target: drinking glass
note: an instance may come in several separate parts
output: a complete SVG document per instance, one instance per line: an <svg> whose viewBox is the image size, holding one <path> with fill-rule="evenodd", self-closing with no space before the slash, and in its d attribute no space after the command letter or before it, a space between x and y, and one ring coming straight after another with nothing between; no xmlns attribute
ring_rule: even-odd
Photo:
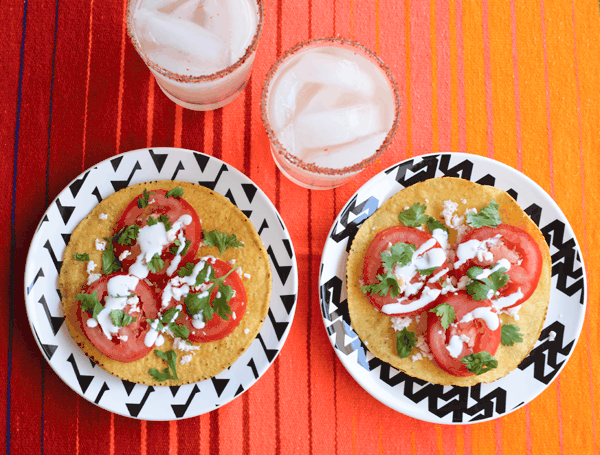
<svg viewBox="0 0 600 455"><path fill-rule="evenodd" d="M127 11L127 31L135 48L154 76L160 88L169 99L188 109L205 111L219 108L231 102L245 87L250 75L263 25L263 0L128 0Z"/></svg>
<svg viewBox="0 0 600 455"><path fill-rule="evenodd" d="M284 53L271 68L264 83L261 99L262 119L270 141L272 155L281 172L297 184L310 189L330 189L341 185L373 163L390 145L396 132L399 120L400 102L398 87L390 70L378 56L362 45L342 38L320 38L299 43Z"/></svg>

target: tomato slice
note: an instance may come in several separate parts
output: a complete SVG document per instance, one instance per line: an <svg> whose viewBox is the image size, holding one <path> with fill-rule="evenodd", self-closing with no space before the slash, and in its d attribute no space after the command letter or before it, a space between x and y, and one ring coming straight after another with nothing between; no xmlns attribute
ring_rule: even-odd
<svg viewBox="0 0 600 455"><path fill-rule="evenodd" d="M192 222L182 227L183 235L191 244L179 264L184 264L194 259L197 253L202 237L201 221L193 207L182 198L166 197L167 191L160 189L149 191L148 204L145 208L138 208L138 199L144 195L136 196L124 210L116 225L116 233L126 227L136 224L141 228L147 225L148 217L158 218L162 215L167 215L171 224L175 223L183 214L192 216ZM147 278L156 284L160 289L168 278L167 271L176 255L169 250L175 243L171 243L164 246L160 256L164 263L164 267L157 273L150 272ZM132 245L121 245L115 242L114 246L115 256L120 257L126 250L131 253L121 260L125 272L135 263L142 250L135 239Z"/></svg>
<svg viewBox="0 0 600 455"><path fill-rule="evenodd" d="M498 241L496 245L487 245L483 248L488 250L490 254L485 254L469 259L455 270L455 275L458 280L467 274L468 269L474 266L486 268L492 267L497 264L500 259L507 259L512 264L508 271L509 279L507 284L499 290L499 294L494 300L498 309L505 309L517 306L526 301L534 292L540 277L542 265L542 257L540 249L535 240L525 231L517 227L506 224L502 224L495 228L489 227L482 227L474 230L467 234L459 246L473 240L482 242L496 237ZM457 262L461 259L457 253Z"/></svg>
<svg viewBox="0 0 600 455"><path fill-rule="evenodd" d="M183 308L175 322L181 325L185 325L190 331L188 341L195 342L207 342L219 340L229 335L240 324L242 317L246 314L247 295L241 278L235 270L225 279L224 284L232 287L236 294L230 299L229 304L233 314L227 319L222 319L218 314L214 314L210 320L205 323L204 327L200 328L194 327L193 323L194 319L189 315L183 297L178 301L173 297L168 305L162 312L181 304ZM222 277L232 270L232 265L216 258L210 257L206 262L214 269L215 277ZM211 303L217 295L217 287L211 292ZM206 260L208 258L202 258L193 262L195 264L202 260ZM213 284L210 281L206 284Z"/></svg>
<svg viewBox="0 0 600 455"><path fill-rule="evenodd" d="M146 322L146 318L155 319L158 313L158 302L156 294L146 282L139 280L134 292L139 298L139 302L136 306L140 310L132 313L132 306L127 304L123 312L137 318L134 322L122 328L109 340L102 330L100 324L93 327L88 326L88 320L93 318L88 311L83 311L79 305L78 313L82 328L87 337L98 350L111 359L122 362L131 362L145 357L152 348L145 345L144 341L146 335L150 329L150 325ZM128 274L121 272L103 276L88 287L84 292L91 295L96 290L98 299L103 304L108 294L107 289L109 280L114 277Z"/></svg>
<svg viewBox="0 0 600 455"><path fill-rule="evenodd" d="M400 296L394 298L389 294L382 296L376 293L369 293L368 297L371 304L380 312L393 316L411 317L434 306L435 300L426 303L422 303L432 299L426 296L437 296L441 287L440 280L444 281L448 274L448 264L446 259L443 264L436 269L428 276L420 275L416 270L410 278L409 296L405 290ZM423 253L442 248L432 235L418 229L404 226L393 226L377 233L367 250L363 267L363 281L365 285L378 283L377 275L386 273L381 261L381 253L388 249L390 243L393 245L399 242L415 245L417 250L425 245ZM391 313L384 309L384 305L396 304L400 300L401 305L414 304L409 307L416 309Z"/></svg>
<svg viewBox="0 0 600 455"><path fill-rule="evenodd" d="M464 290L449 294L445 299L439 299L437 303L447 303L453 307L456 315L455 323L446 330L442 329L441 318L433 313L428 313L427 327L427 338L430 349L438 366L449 374L460 377L473 375L460 360L465 356L482 351L488 351L492 356L496 353L501 337L501 324L499 320L496 330L491 330L483 319L477 317L469 322L460 322L466 315L479 308L489 308L489 312L495 315L497 314L490 300L486 300L478 302L473 300ZM465 335L470 341L462 341L462 349L457 357L452 357L447 347L450 343L453 336L459 336Z"/></svg>

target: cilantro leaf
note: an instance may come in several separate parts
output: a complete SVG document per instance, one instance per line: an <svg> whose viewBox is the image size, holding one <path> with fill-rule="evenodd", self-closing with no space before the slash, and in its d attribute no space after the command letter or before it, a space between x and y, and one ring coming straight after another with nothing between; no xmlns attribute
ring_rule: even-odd
<svg viewBox="0 0 600 455"><path fill-rule="evenodd" d="M171 230L172 226L172 225L168 216L164 214L161 214L159 217L159 221L163 223L165 227L166 232L167 231Z"/></svg>
<svg viewBox="0 0 600 455"><path fill-rule="evenodd" d="M210 293L205 291L201 293L194 293L190 292L184 299L184 302L186 306L187 313L191 316L197 315L201 310L202 312L204 322L210 321L212 319L214 312L212 307L210 304Z"/></svg>
<svg viewBox="0 0 600 455"><path fill-rule="evenodd" d="M487 351L482 351L480 352L471 354L461 358L461 361L466 367L469 371L476 375L480 375L485 373L497 367L498 363L496 359Z"/></svg>
<svg viewBox="0 0 600 455"><path fill-rule="evenodd" d="M455 311L453 307L447 303L442 303L433 308L429 312L433 313L439 317L440 317L440 321L442 326L444 330L447 330L450 325L455 322L456 316Z"/></svg>
<svg viewBox="0 0 600 455"><path fill-rule="evenodd" d="M377 294L381 296L385 296L389 293L391 297L395 298L400 295L400 287L398 282L396 276L390 273L383 275L377 275L376 278L380 281L377 283L362 286L361 291L365 294Z"/></svg>
<svg viewBox="0 0 600 455"><path fill-rule="evenodd" d="M429 217L423 213L427 210L427 206L418 202L413 204L410 208L399 213L398 220L406 226L411 227L418 227L427 222Z"/></svg>
<svg viewBox="0 0 600 455"><path fill-rule="evenodd" d="M107 275L119 271L121 268L121 264L114 254L113 245L112 241L108 239L104 239L107 241L107 245L102 255L102 274Z"/></svg>
<svg viewBox="0 0 600 455"><path fill-rule="evenodd" d="M237 248L243 246L243 243L237 240L235 233L230 235L226 233L217 231L216 229L209 232L205 230L202 230L204 236L203 241L205 245L217 247L221 255L230 247Z"/></svg>
<svg viewBox="0 0 600 455"><path fill-rule="evenodd" d="M171 190L166 193L166 198L172 197L177 198L179 198L183 196L183 189L179 187L175 187L175 188Z"/></svg>
<svg viewBox="0 0 600 455"><path fill-rule="evenodd" d="M76 295L74 299L82 302L80 303L82 310L87 311L91 313L93 318L97 320L98 314L105 308L98 299L97 294L97 289L91 294L81 293Z"/></svg>
<svg viewBox="0 0 600 455"><path fill-rule="evenodd" d="M180 254L182 257L186 255L190 246L192 242L190 240L186 240L185 245L183 249Z"/></svg>
<svg viewBox="0 0 600 455"><path fill-rule="evenodd" d="M154 353L159 357L167 362L168 367L161 371L154 368L147 371L152 377L152 378L158 382L162 382L169 379L173 379L178 380L176 369L176 360L177 356L174 350L164 352L159 350L155 350ZM172 375L170 372L171 369Z"/></svg>
<svg viewBox="0 0 600 455"><path fill-rule="evenodd" d="M447 227L439 221L433 217L429 217L427 224L428 228L432 234L435 229L441 229L449 233L449 231Z"/></svg>
<svg viewBox="0 0 600 455"><path fill-rule="evenodd" d="M189 262L186 265L177 271L178 275L181 277L187 276L191 276L193 272L193 270L195 266L193 263Z"/></svg>
<svg viewBox="0 0 600 455"><path fill-rule="evenodd" d="M381 253L381 258L384 269L388 272L393 272L395 264L402 267L410 263L414 252L416 248L414 244L410 244L399 242L391 246L389 255L386 251Z"/></svg>
<svg viewBox="0 0 600 455"><path fill-rule="evenodd" d="M396 333L396 345L398 354L401 358L405 358L411 355L412 349L417 346L417 336L414 332L410 331L405 327L400 331Z"/></svg>
<svg viewBox="0 0 600 455"><path fill-rule="evenodd" d="M137 224L133 224L124 228L115 235L114 238L119 245L125 245L129 246L133 244L134 240L138 237L140 228Z"/></svg>
<svg viewBox="0 0 600 455"><path fill-rule="evenodd" d="M168 309L165 313L161 315L159 319L160 323L164 325L168 325L178 317L180 310L175 307L173 307Z"/></svg>
<svg viewBox="0 0 600 455"><path fill-rule="evenodd" d="M523 341L523 337L518 326L511 324L503 324L501 330L501 339L502 345L507 346L512 346L516 343L520 343Z"/></svg>
<svg viewBox="0 0 600 455"><path fill-rule="evenodd" d="M494 228L501 224L501 220L499 214L499 205L493 198L492 201L478 213L469 213L467 216L467 222L471 227L475 228L479 228L485 226L489 226Z"/></svg>
<svg viewBox="0 0 600 455"><path fill-rule="evenodd" d="M484 270L479 267L472 267L467 271L467 275L474 280L466 286L466 291L474 300L479 301L495 296L497 291L507 284L509 277L505 268L501 268L496 271L486 278L479 280L472 278L477 276ZM491 293L491 297L487 297L490 295Z"/></svg>
<svg viewBox="0 0 600 455"><path fill-rule="evenodd" d="M148 193L146 189L143 189L143 194L139 197L137 203L139 209L144 208L148 206L149 200L149 195L151 194L155 194L155 192L151 191L153 192Z"/></svg>
<svg viewBox="0 0 600 455"><path fill-rule="evenodd" d="M433 268L423 269L418 269L419 274L424 276L428 276L432 275L434 271L438 269L440 267L431 267Z"/></svg>
<svg viewBox="0 0 600 455"><path fill-rule="evenodd" d="M110 314L113 324L117 327L124 327L136 321L138 317L133 317L125 313L121 310L111 310Z"/></svg>
<svg viewBox="0 0 600 455"><path fill-rule="evenodd" d="M181 325L175 323L169 324L169 328L175 337L177 337L181 338L186 341L189 336L190 332L190 331L185 325Z"/></svg>
<svg viewBox="0 0 600 455"><path fill-rule="evenodd" d="M152 273L158 273L165 266L164 262L160 257L158 253L155 253L153 257L151 259L147 264L149 269Z"/></svg>
<svg viewBox="0 0 600 455"><path fill-rule="evenodd" d="M213 311L223 320L229 320L229 316L233 313L228 302L230 301L234 294L232 287L224 284L225 283L220 283L218 289L217 295L212 302Z"/></svg>
<svg viewBox="0 0 600 455"><path fill-rule="evenodd" d="M158 224L159 221L154 217L150 216L147 219L147 224L148 226L152 226Z"/></svg>
<svg viewBox="0 0 600 455"><path fill-rule="evenodd" d="M88 253L84 253L80 254L81 253L75 253L74 257L76 261L88 261L90 260L89 255Z"/></svg>

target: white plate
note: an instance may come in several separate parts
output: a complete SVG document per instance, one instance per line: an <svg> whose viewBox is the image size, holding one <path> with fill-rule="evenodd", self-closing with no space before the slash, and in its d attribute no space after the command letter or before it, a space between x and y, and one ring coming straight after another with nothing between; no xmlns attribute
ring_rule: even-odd
<svg viewBox="0 0 600 455"><path fill-rule="evenodd" d="M39 225L30 246L25 273L25 298L28 317L37 342L50 365L66 384L87 400L109 411L129 417L150 420L173 420L196 416L213 410L231 401L249 388L263 375L279 353L289 332L294 314L297 295L297 269L295 256L289 234L275 208L266 196L249 178L220 160L210 156L187 150L172 148L155 148L128 152L108 159L89 169L70 183L50 205ZM211 379L187 385L172 387L155 387L136 384L114 377L93 363L74 342L69 333L64 320L57 283L63 253L73 229L100 201L126 186L153 180L177 180L201 184L225 196L247 215L259 234L271 260L273 287L269 311L259 334L247 351L229 368Z"/></svg>
<svg viewBox="0 0 600 455"><path fill-rule="evenodd" d="M499 162L473 155L455 153L426 155L401 162L378 174L357 191L341 211L331 229L323 251L319 283L323 321L333 347L345 368L366 391L387 406L409 416L432 423L465 424L491 420L507 414L530 402L548 386L564 366L572 352L582 328L586 309L586 290L585 271L581 253L573 232L563 213L546 192L530 179L519 172ZM458 177L478 183L494 186L510 193L540 227L549 245L552 259L552 285L549 308L541 335L528 357L510 374L490 384L481 384L471 387L441 386L411 377L374 357L369 352L351 327L346 296L345 276L347 252L358 229L369 216L388 199L402 189L423 180L444 176ZM556 333L555 340L549 340L550 331Z"/></svg>

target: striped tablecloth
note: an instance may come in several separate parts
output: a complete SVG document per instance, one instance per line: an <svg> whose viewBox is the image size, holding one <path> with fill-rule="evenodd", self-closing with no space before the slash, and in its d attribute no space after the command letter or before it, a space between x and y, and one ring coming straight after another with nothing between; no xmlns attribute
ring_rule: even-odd
<svg viewBox="0 0 600 455"><path fill-rule="evenodd" d="M600 452L600 361L598 243L595 215L600 209L600 6L597 1L451 0L265 0L266 20L250 83L239 98L225 108L204 114L181 109L164 97L126 35L123 2L115 0L2 0L0 11L0 145L1 238L0 319L0 432L8 453L166 453L301 453L588 454ZM226 406L200 417L167 423L134 420L109 413L83 399L65 385L45 362L28 325L23 296L24 260L36 226L49 203L79 173L109 156L148 146L173 146L196 150L218 157L244 173L260 186L277 207L290 230L298 261L300 282L296 316L286 345L272 367L248 392ZM586 322L569 364L541 396L517 411L495 421L468 426L447 426L425 423L397 413L370 397L349 375L334 354L321 321L317 283L321 251L335 216L354 191L381 169L408 157L446 151L483 155L505 163L533 179L555 199L573 226L588 268L589 297ZM258 106L264 76L279 54L297 42L312 37L338 35L360 42L378 53L391 68L399 84L402 101L401 123L393 144L380 161L345 186L332 191L312 192L298 187L281 175L272 161Z"/></svg>

